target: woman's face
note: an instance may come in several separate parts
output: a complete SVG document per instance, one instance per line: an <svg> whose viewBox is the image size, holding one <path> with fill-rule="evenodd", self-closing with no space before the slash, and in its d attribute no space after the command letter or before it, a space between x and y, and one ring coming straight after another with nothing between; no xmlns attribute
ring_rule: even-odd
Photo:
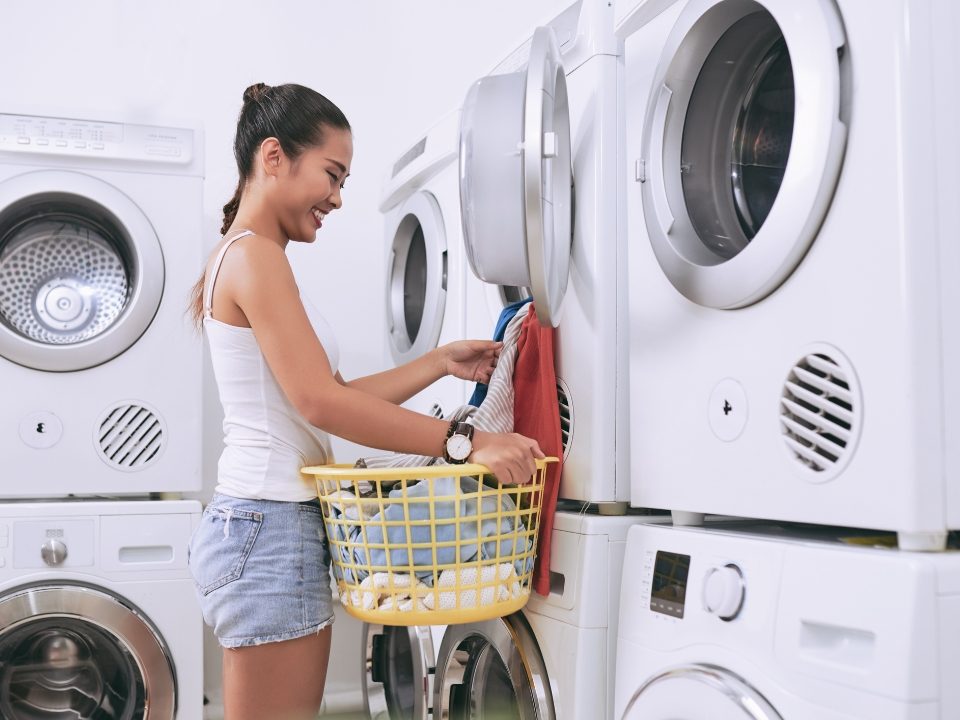
<svg viewBox="0 0 960 720"><path fill-rule="evenodd" d="M349 130L327 127L324 131L324 144L306 150L288 166L288 171L284 174L277 198L280 206L280 222L286 236L292 240L310 242L315 240L316 233L322 226L327 213L342 206L341 192L346 178L349 174L353 151L352 136Z"/></svg>

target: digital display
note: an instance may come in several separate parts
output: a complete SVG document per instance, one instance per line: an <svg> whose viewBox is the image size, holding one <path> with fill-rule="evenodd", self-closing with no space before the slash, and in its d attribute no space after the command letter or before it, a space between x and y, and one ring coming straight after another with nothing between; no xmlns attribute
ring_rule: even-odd
<svg viewBox="0 0 960 720"><path fill-rule="evenodd" d="M661 551L656 554L651 592L650 610L673 617L682 618L684 614L685 596L691 556Z"/></svg>

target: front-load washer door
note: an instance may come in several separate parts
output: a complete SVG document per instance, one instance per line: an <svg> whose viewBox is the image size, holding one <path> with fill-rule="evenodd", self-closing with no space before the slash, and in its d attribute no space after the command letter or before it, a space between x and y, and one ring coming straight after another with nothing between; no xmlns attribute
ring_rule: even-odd
<svg viewBox="0 0 960 720"><path fill-rule="evenodd" d="M669 37L655 77L643 128L642 157L638 169L646 224L657 260L674 286L689 299L704 306L728 309L751 305L777 288L793 271L815 237L828 210L840 170L847 129L841 118L841 63L845 42L841 19L832 0L817 0L799 10L795 0L691 0L681 13Z"/></svg>
<svg viewBox="0 0 960 720"><path fill-rule="evenodd" d="M433 708L435 718L515 718L519 720L556 720L552 691L543 657L531 628L521 613L511 615L482 622L449 626L444 634L438 655Z"/></svg>
<svg viewBox="0 0 960 720"><path fill-rule="evenodd" d="M388 626L365 623L362 630L364 666L364 679L363 694L365 715L373 720L390 720L400 718L407 720L426 720L430 717L436 654L430 628L426 626Z"/></svg>
<svg viewBox="0 0 960 720"><path fill-rule="evenodd" d="M0 183L0 356L26 367L46 371L75 371L102 364L124 352L140 338L157 313L165 281L163 257L155 231L141 210L120 190L87 174L59 171L36 171L19 175Z"/></svg>
<svg viewBox="0 0 960 720"><path fill-rule="evenodd" d="M387 232L391 242L387 283L387 323L390 351L397 365L403 364L420 356L437 346L444 318L447 290L447 242L442 213L436 198L430 192L420 191L411 196L399 209L396 224Z"/></svg>
<svg viewBox="0 0 960 720"><path fill-rule="evenodd" d="M15 720L46 720L52 718L89 718L99 720L173 720L176 712L176 685L173 663L163 639L138 609L112 594L96 588L66 584L48 584L11 591L0 597L0 717Z"/></svg>
<svg viewBox="0 0 960 720"><path fill-rule="evenodd" d="M649 679L637 690L628 703L621 720L782 720L781 716L759 692L734 673L714 666L698 664L690 664L669 669Z"/></svg>
<svg viewBox="0 0 960 720"><path fill-rule="evenodd" d="M473 273L487 283L530 289L541 325L556 327L568 280L571 248L573 203L570 128L565 75L553 29L541 26L533 35L528 65L524 71L484 77L469 89L461 116L460 145L460 193L465 249Z"/></svg>

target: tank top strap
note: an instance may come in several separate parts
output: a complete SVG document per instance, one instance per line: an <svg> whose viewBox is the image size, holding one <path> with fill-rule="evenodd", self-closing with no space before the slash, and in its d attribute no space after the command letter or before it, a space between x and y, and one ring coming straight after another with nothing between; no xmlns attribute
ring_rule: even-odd
<svg viewBox="0 0 960 720"><path fill-rule="evenodd" d="M244 230L235 235L224 243L217 256L211 269L210 275L206 283L203 308L205 318L212 318L212 302L214 286L225 254L231 245L238 239L255 234L250 230Z"/></svg>

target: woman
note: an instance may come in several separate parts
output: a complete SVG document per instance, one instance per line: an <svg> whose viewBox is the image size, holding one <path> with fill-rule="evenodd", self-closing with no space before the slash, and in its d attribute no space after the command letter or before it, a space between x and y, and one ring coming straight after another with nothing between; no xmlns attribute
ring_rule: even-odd
<svg viewBox="0 0 960 720"><path fill-rule="evenodd" d="M301 297L285 252L288 242L313 242L327 215L338 208L353 155L351 127L342 112L319 93L295 84L270 87L258 83L245 91L233 148L240 177L235 195L224 208L223 241L214 249L193 294L193 315L206 333L224 414L225 447L221 456L215 493L190 544L190 564L205 617L223 648L225 720L313 718L320 707L329 655L333 614L329 576L329 554L314 488L301 477L299 467L331 462L328 434L386 450L438 456L486 464L502 483L528 482L542 453L536 442L516 434L465 433L463 428L397 406L447 373L468 381L489 381L501 343L466 340L445 345L399 368L347 382L338 371L339 350L328 323Z"/></svg>

